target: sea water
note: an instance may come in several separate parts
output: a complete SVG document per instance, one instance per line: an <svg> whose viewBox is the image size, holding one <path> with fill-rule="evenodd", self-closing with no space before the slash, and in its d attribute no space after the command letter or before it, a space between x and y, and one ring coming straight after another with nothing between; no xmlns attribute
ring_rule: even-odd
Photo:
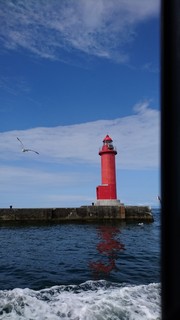
<svg viewBox="0 0 180 320"><path fill-rule="evenodd" d="M37 320L53 319L90 320L110 320L123 319L136 320L161 319L161 295L160 272L160 209L153 209L154 223L140 223L136 222L130 223L76 223L17 225L1 225L0 230L0 319Z"/></svg>

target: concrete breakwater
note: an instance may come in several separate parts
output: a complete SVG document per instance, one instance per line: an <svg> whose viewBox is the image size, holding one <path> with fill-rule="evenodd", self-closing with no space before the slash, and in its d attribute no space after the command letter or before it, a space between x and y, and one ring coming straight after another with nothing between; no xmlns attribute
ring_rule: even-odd
<svg viewBox="0 0 180 320"><path fill-rule="evenodd" d="M93 222L113 220L116 221L128 221L149 222L153 222L154 220L150 207L146 206L127 206L123 205L119 206L95 206L83 206L76 208L10 208L0 208L0 224L7 221L12 222L41 222L74 222L72 221L81 222Z"/></svg>

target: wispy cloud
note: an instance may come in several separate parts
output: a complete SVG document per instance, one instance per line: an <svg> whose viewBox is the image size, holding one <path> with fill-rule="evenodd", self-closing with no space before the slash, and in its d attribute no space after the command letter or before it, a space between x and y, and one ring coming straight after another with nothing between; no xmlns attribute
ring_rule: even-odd
<svg viewBox="0 0 180 320"><path fill-rule="evenodd" d="M1 148L0 158L3 160L13 159L17 161L27 156L27 154L21 154L20 145L16 138L18 135L27 148L32 148L39 151L40 156L36 156L35 160L44 163L62 163L67 164L72 162L81 163L90 163L95 164L99 163L98 149L101 145L104 137L107 133L114 139L114 144L117 148L120 155L117 158L117 165L119 168L138 169L158 167L159 151L159 136L160 122L159 111L151 108L148 102L138 103L134 108L134 114L127 117L110 120L103 120L68 126L61 126L50 128L42 127L20 131L13 131L0 133L0 150ZM34 159L34 155L28 153L28 158Z"/></svg>
<svg viewBox="0 0 180 320"><path fill-rule="evenodd" d="M23 93L27 93L30 92L30 88L27 83L23 78L24 77L16 76L17 77L3 76L1 73L0 80L0 89L2 89L8 93L9 93L15 96L23 92Z"/></svg>
<svg viewBox="0 0 180 320"><path fill-rule="evenodd" d="M19 0L15 1L14 0L0 2L0 43L7 49L15 50L20 49L25 49L40 57L51 59L64 59L63 52L66 52L66 56L72 52L78 52L84 54L118 60L120 62L128 61L128 53L124 50L124 45L133 40L135 36L135 29L138 24L152 17L156 16L159 12L160 1L154 0L125 0L92 0L86 1L82 0L68 1L63 1L53 0L49 1L43 0L28 0L30 1Z"/></svg>

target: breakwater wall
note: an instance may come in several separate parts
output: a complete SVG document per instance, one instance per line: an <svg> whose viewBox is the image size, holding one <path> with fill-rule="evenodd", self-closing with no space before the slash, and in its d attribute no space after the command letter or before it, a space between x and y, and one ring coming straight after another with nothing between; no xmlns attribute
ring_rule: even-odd
<svg viewBox="0 0 180 320"><path fill-rule="evenodd" d="M78 222L92 222L113 220L124 221L152 222L154 221L152 213L150 207L146 206L127 206L123 205L119 206L95 206L83 206L76 208L0 208L0 225L4 222L40 222L42 221L47 222L70 222L74 221Z"/></svg>

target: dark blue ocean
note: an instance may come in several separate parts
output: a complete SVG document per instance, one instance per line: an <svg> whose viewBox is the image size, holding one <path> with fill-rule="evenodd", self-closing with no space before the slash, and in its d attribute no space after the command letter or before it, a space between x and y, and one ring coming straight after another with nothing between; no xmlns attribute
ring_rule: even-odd
<svg viewBox="0 0 180 320"><path fill-rule="evenodd" d="M71 223L31 225L0 225L0 319L56 320L60 319L67 320L114 320L121 319L136 320L161 319L160 252L160 209L153 208L152 211L154 219L154 223L88 223Z"/></svg>

